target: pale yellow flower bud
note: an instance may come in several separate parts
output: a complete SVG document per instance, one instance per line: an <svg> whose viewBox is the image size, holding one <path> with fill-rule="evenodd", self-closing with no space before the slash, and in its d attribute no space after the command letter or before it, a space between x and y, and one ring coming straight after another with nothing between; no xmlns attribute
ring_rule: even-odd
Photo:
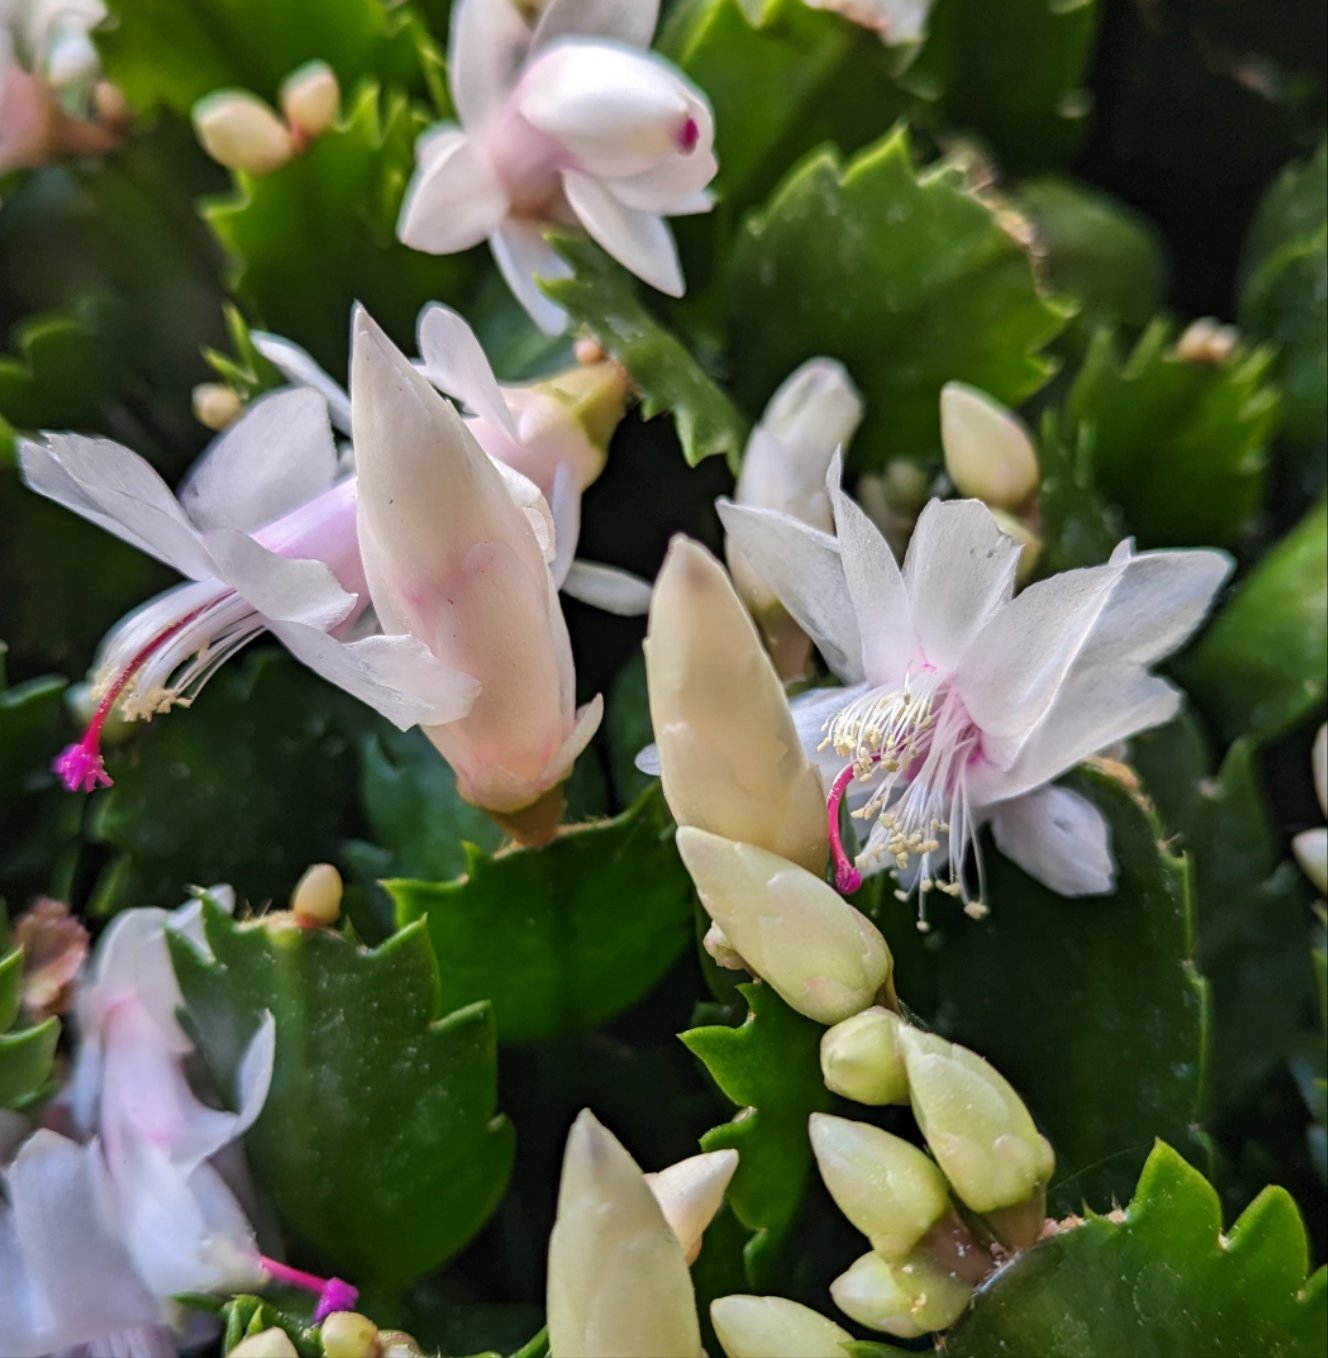
<svg viewBox="0 0 1328 1358"><path fill-rule="evenodd" d="M1022 587L1031 580L1045 545L1043 539L1023 520L1001 509L993 509L992 514L1000 530L1022 548L1016 568L1016 583Z"/></svg>
<svg viewBox="0 0 1328 1358"><path fill-rule="evenodd" d="M692 1284L683 1250L637 1164L622 1146L588 1111L582 1112L571 1129L564 1158L557 1215L549 1247L547 1299L549 1345L553 1358L657 1358L661 1354L700 1358L701 1339Z"/></svg>
<svg viewBox="0 0 1328 1358"><path fill-rule="evenodd" d="M407 1332L396 1330L381 1330L379 1334L380 1358L425 1358L424 1351L417 1340Z"/></svg>
<svg viewBox="0 0 1328 1358"><path fill-rule="evenodd" d="M875 1252L892 1259L903 1258L951 1208L946 1179L931 1159L913 1145L875 1126L823 1114L812 1114L809 1124L810 1138L821 1176L830 1194L849 1221L869 1239Z"/></svg>
<svg viewBox="0 0 1328 1358"><path fill-rule="evenodd" d="M1293 852L1301 869L1320 893L1328 893L1328 829L1317 827L1297 834L1292 841Z"/></svg>
<svg viewBox="0 0 1328 1358"><path fill-rule="evenodd" d="M694 1262L700 1251L704 1232L722 1205L725 1191L738 1165L738 1152L729 1149L690 1157L656 1173L646 1175L646 1181L683 1249L688 1264Z"/></svg>
<svg viewBox="0 0 1328 1358"><path fill-rule="evenodd" d="M653 592L645 651L651 717L659 751L664 793L677 822L759 846L819 874L827 856L825 800L820 777L804 756L782 687L748 615L719 563L701 545L678 536L672 543Z"/></svg>
<svg viewBox="0 0 1328 1358"><path fill-rule="evenodd" d="M205 427L215 431L225 429L241 413L243 406L238 394L230 387L221 383L202 383L193 387L191 395L192 408L195 419Z"/></svg>
<svg viewBox="0 0 1328 1358"><path fill-rule="evenodd" d="M332 68L322 61L314 60L303 65L286 78L280 89L280 102L282 110L290 126L307 137L316 137L328 128L339 115L341 98L338 80Z"/></svg>
<svg viewBox="0 0 1328 1358"><path fill-rule="evenodd" d="M1024 424L1007 409L981 391L953 381L944 387L941 394L941 428L946 470L960 494L982 500L993 508L1015 509L1030 497L1039 484L1039 466L1032 440Z"/></svg>
<svg viewBox="0 0 1328 1358"><path fill-rule="evenodd" d="M320 1334L325 1358L376 1358L379 1351L379 1333L376 1325L364 1315L353 1312L332 1312L321 1323Z"/></svg>
<svg viewBox="0 0 1328 1358"><path fill-rule="evenodd" d="M1312 748L1311 763L1314 786L1321 811L1328 817L1328 723L1320 726Z"/></svg>
<svg viewBox="0 0 1328 1358"><path fill-rule="evenodd" d="M725 1296L712 1302L710 1313L713 1327L727 1358L845 1358L845 1346L854 1338L834 1321L803 1305L777 1296L740 1295Z"/></svg>
<svg viewBox="0 0 1328 1358"><path fill-rule="evenodd" d="M909 1100L906 1071L895 1042L895 1029L904 1022L896 1013L879 1006L874 1006L835 1025L824 1034L820 1046L820 1059L824 1083L833 1092L865 1105L907 1104Z"/></svg>
<svg viewBox="0 0 1328 1358"><path fill-rule="evenodd" d="M1235 327L1221 324L1215 317L1205 317L1194 320L1181 335L1176 343L1176 357L1182 362L1220 367L1231 359L1239 347L1240 339L1239 331Z"/></svg>
<svg viewBox="0 0 1328 1358"><path fill-rule="evenodd" d="M298 1358L297 1350L288 1335L279 1327L274 1326L242 1340L228 1352L227 1358Z"/></svg>
<svg viewBox="0 0 1328 1358"><path fill-rule="evenodd" d="M725 839L693 826L683 826L677 833L677 845L706 909L747 965L793 1008L818 1022L832 1025L870 1006L889 978L892 961L886 942L875 926L818 877L765 849Z"/></svg>
<svg viewBox="0 0 1328 1358"><path fill-rule="evenodd" d="M951 1273L925 1259L914 1259L894 1264L870 1252L860 1258L830 1286L832 1298L841 1311L862 1325L908 1340L950 1326L961 1316L972 1294L971 1287Z"/></svg>
<svg viewBox="0 0 1328 1358"><path fill-rule="evenodd" d="M912 1109L927 1143L955 1193L973 1211L986 1214L1028 1202L1040 1196L1054 1171L1054 1153L1013 1088L988 1062L967 1049L911 1027L901 1027L896 1039L906 1064Z"/></svg>
<svg viewBox="0 0 1328 1358"><path fill-rule="evenodd" d="M344 883L338 871L332 864L321 863L313 865L302 875L291 896L290 909L305 922L326 926L334 925L340 915Z"/></svg>
<svg viewBox="0 0 1328 1358"><path fill-rule="evenodd" d="M730 970L747 970L744 960L731 945L722 930L713 922L702 939L702 946L719 968Z"/></svg>
<svg viewBox="0 0 1328 1358"><path fill-rule="evenodd" d="M193 108L193 123L202 148L215 160L226 167L255 175L267 174L287 163L294 155L294 145L289 130L268 105L247 91L230 90L214 93L199 101Z"/></svg>

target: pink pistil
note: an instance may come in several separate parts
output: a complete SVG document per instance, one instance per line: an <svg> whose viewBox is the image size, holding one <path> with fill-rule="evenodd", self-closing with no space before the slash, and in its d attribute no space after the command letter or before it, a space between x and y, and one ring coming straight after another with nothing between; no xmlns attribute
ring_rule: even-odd
<svg viewBox="0 0 1328 1358"><path fill-rule="evenodd" d="M158 634L143 647L118 674L99 703L81 740L66 747L54 761L51 767L69 792L92 792L98 787L110 787L114 782L106 772L100 746L105 723L128 683L153 653L210 607L211 603L194 610Z"/></svg>
<svg viewBox="0 0 1328 1358"><path fill-rule="evenodd" d="M319 1298L313 1316L313 1322L317 1324L334 1312L352 1310L358 1298L358 1289L338 1278L326 1279L260 1255L259 1261L263 1268L275 1281L313 1293Z"/></svg>
<svg viewBox="0 0 1328 1358"><path fill-rule="evenodd" d="M684 154L690 154L695 148L700 138L700 128L695 118L688 116L677 136L677 145Z"/></svg>
<svg viewBox="0 0 1328 1358"><path fill-rule="evenodd" d="M846 790L857 774L858 768L857 764L850 764L839 773L832 786L827 805L827 821L828 835L835 867L835 879L838 890L845 894L853 894L861 887L863 876L849 858L844 848L840 832L840 806ZM873 756L873 762L879 761L879 756Z"/></svg>

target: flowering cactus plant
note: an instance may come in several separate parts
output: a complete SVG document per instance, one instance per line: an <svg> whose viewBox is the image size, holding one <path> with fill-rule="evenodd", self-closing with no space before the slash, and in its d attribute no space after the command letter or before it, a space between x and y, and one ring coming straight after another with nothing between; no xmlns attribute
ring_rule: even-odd
<svg viewBox="0 0 1328 1358"><path fill-rule="evenodd" d="M0 1354L237 1358L998 1358L1323 1358L1328 1330L1325 804L1328 800L1328 234L1322 17L1310 5L1083 0L0 0Z"/></svg>

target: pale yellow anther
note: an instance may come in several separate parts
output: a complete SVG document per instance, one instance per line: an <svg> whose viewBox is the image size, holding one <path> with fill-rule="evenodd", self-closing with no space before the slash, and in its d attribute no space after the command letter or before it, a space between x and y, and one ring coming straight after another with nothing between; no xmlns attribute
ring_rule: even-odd
<svg viewBox="0 0 1328 1358"><path fill-rule="evenodd" d="M320 863L307 868L291 895L290 909L305 922L326 926L334 925L340 916L343 891L343 881L337 869L332 864Z"/></svg>

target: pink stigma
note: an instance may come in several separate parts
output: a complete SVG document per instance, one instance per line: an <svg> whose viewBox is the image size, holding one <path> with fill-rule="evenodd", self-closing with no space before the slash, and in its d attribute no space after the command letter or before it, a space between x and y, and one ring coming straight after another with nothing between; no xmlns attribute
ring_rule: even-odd
<svg viewBox="0 0 1328 1358"><path fill-rule="evenodd" d="M834 781L827 803L827 829L834 862L836 887L843 894L853 894L861 887L863 876L849 858L844 848L840 832L840 806L846 790L858 771L857 764L850 764L841 771ZM879 755L874 755L873 762L879 762Z"/></svg>
<svg viewBox="0 0 1328 1358"><path fill-rule="evenodd" d="M695 148L700 138L700 128L695 118L688 116L677 136L677 143L680 150L685 154L690 154Z"/></svg>
<svg viewBox="0 0 1328 1358"><path fill-rule="evenodd" d="M315 1294L318 1298L313 1317L313 1323L317 1324L334 1312L352 1310L358 1298L358 1289L338 1278L326 1279L260 1255L259 1261L263 1268L274 1280Z"/></svg>

